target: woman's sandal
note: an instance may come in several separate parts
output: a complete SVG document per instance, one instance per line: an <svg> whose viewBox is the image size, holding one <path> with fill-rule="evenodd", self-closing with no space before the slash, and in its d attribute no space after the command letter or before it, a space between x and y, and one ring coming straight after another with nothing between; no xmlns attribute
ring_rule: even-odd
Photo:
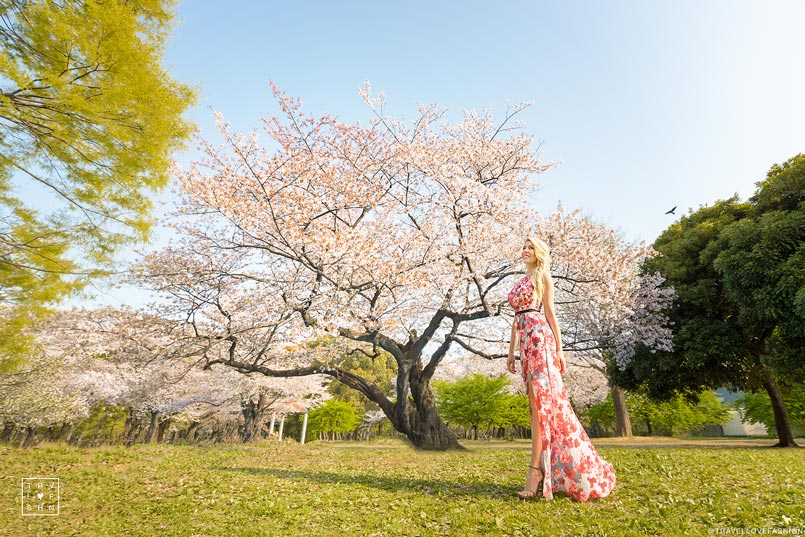
<svg viewBox="0 0 805 537"><path fill-rule="evenodd" d="M536 470L539 472L540 477L537 481L533 489L526 488L522 490L517 493L518 497L524 500L527 500L537 496L539 484L543 481L544 477L544 472L539 468L530 464L528 468ZM527 478L526 483L527 487L528 480ZM531 473L529 469L529 475Z"/></svg>

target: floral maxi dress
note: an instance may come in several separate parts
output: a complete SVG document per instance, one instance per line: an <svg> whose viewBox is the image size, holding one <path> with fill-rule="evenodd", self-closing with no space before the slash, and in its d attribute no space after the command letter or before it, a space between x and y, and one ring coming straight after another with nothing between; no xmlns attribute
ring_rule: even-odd
<svg viewBox="0 0 805 537"><path fill-rule="evenodd" d="M612 490L616 481L613 467L599 455L572 409L562 380L554 335L540 306L536 306L532 300L533 286L527 274L515 286L508 295L509 302L516 312L531 309L535 311L516 314L516 328L519 344L523 378L536 399L543 452L540 464L544 472L543 496L551 500L554 492L565 492L577 501L606 497Z"/></svg>

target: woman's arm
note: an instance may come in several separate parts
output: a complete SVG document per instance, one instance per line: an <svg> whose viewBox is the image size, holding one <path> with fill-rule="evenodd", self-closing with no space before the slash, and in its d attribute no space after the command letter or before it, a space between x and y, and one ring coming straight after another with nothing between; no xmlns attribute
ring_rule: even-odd
<svg viewBox="0 0 805 537"><path fill-rule="evenodd" d="M509 351L507 363L507 369L512 373L516 373L514 352L517 342L516 320L516 314L512 322Z"/></svg>
<svg viewBox="0 0 805 537"><path fill-rule="evenodd" d="M556 352L560 362L560 373L565 374L565 362L563 354L561 331L555 316L554 303L554 285L550 274L547 270L542 273L543 283L543 292L542 301L545 312L546 319L552 330L556 341Z"/></svg>

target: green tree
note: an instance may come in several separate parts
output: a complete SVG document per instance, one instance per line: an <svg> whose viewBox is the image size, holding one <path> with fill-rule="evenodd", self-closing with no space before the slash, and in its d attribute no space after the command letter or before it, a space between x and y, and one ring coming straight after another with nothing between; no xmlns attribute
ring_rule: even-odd
<svg viewBox="0 0 805 537"><path fill-rule="evenodd" d="M387 352L380 350L375 357L356 352L341 356L338 361L339 367L354 373L376 386L385 393L389 394L393 392L393 381L396 377L396 363L393 357ZM371 411L379 410L379 406L360 392L349 387L336 379L328 386L328 391L338 400L350 403L362 414Z"/></svg>
<svg viewBox="0 0 805 537"><path fill-rule="evenodd" d="M752 339L749 348L753 356L777 374L775 381L780 383L784 392L789 392L793 387L792 379L805 378L805 155L799 155L780 165L775 165L750 201L753 214L728 226L721 235L726 247L718 254L713 263L715 270L723 277L725 297L736 306L736 322L748 332Z"/></svg>
<svg viewBox="0 0 805 537"><path fill-rule="evenodd" d="M676 435L699 430L710 424L724 425L728 420L729 414L727 409L719 402L711 390L705 390L699 394L695 403L679 394L669 401L656 402L648 400L647 405L652 407L654 423L650 425L658 432L670 435Z"/></svg>
<svg viewBox="0 0 805 537"><path fill-rule="evenodd" d="M350 403L333 399L331 399L310 412L308 425L310 431L309 435L322 433L329 436L331 439L335 439L337 435L352 432L360 423L360 417L354 406Z"/></svg>
<svg viewBox="0 0 805 537"><path fill-rule="evenodd" d="M668 317L674 324L673 352L647 352L640 348L625 371L612 371L623 385L632 388L645 383L653 397L670 398L678 390L690 393L723 386L750 391L765 389L771 400L780 446L795 446L784 395L792 388L789 379L805 376L803 345L805 338L805 155L799 155L782 164L773 166L766 180L758 183L756 192L748 202L741 202L735 197L704 207L682 218L667 229L653 245L662 254L647 261L644 268L648 272L661 272L667 279L666 284L674 287L677 295Z"/></svg>
<svg viewBox="0 0 805 537"><path fill-rule="evenodd" d="M4 319L0 333L0 365L9 366L11 356L18 355L28 344L19 334L53 304L85 286L88 279L109 269L115 254L122 245L146 239L152 223L150 195L166 186L171 156L189 134L192 127L181 116L194 99L194 89L171 78L161 63L174 16L174 0L105 1L91 0L0 0L0 239L0 305Z"/></svg>
<svg viewBox="0 0 805 537"><path fill-rule="evenodd" d="M503 393L500 397L500 404L501 408L497 415L493 417L492 426L505 429L514 426L525 428L530 428L530 413L529 402L526 394L514 393Z"/></svg>
<svg viewBox="0 0 805 537"><path fill-rule="evenodd" d="M616 421L615 414L615 407L611 392L605 399L591 406L587 412L589 426L598 427L605 430L614 430Z"/></svg>
<svg viewBox="0 0 805 537"><path fill-rule="evenodd" d="M639 392L626 392L626 403L636 429L650 436L655 434L676 435L699 430L710 424L724 425L729 419L728 410L719 402L712 391L706 390L698 394L698 400L694 401L678 393L668 400L657 401ZM590 424L599 426L605 429L613 429L615 425L615 413L611 392L606 399L592 406L589 411Z"/></svg>
<svg viewBox="0 0 805 537"><path fill-rule="evenodd" d="M491 378L478 374L472 374L454 383L441 381L434 381L433 386L437 400L437 406L444 419L472 430L474 440L478 438L478 428L492 426L505 421L505 415L511 411L511 406L505 406L504 402L512 404L505 396L504 391L510 382L503 375Z"/></svg>

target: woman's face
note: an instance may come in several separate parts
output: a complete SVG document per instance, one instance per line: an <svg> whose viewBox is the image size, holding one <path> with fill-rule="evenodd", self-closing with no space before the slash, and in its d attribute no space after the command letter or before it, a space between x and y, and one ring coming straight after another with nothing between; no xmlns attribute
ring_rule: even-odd
<svg viewBox="0 0 805 537"><path fill-rule="evenodd" d="M532 264L537 262L533 244L527 240L524 244L521 255L522 257L522 262Z"/></svg>

